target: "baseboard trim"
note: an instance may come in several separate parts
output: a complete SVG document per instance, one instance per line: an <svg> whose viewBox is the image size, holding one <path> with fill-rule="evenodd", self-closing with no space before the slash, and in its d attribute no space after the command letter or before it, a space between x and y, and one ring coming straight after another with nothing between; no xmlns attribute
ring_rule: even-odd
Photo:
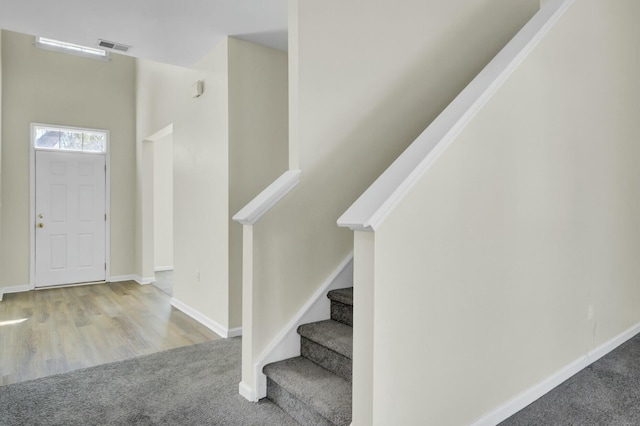
<svg viewBox="0 0 640 426"><path fill-rule="evenodd" d="M155 277L141 277L137 275L136 275L134 279L138 284L142 285L146 285L154 283L156 281Z"/></svg>
<svg viewBox="0 0 640 426"><path fill-rule="evenodd" d="M156 281L155 277L149 277L143 278L135 274L130 275L112 276L106 281L112 282L134 281L141 285L145 285L154 283Z"/></svg>
<svg viewBox="0 0 640 426"><path fill-rule="evenodd" d="M32 286L27 284L27 285L12 286L4 287L0 288L0 301L4 300L3 299L4 294L26 292L34 289L33 288Z"/></svg>
<svg viewBox="0 0 640 426"><path fill-rule="evenodd" d="M266 377L261 371L266 364L279 361L300 355L300 337L297 332L298 325L329 319L330 315L330 302L327 296L327 292L334 289L349 287L353 285L353 253L350 253L323 283L269 345L264 349L254 365L254 379L255 389L245 390L253 399L248 399L254 402L266 397Z"/></svg>
<svg viewBox="0 0 640 426"><path fill-rule="evenodd" d="M46 290L64 288L80 287L85 286L105 284L107 282L105 281L94 281L90 282L75 283L67 284L61 284L38 287L35 287L34 290L38 291L42 290Z"/></svg>
<svg viewBox="0 0 640 426"><path fill-rule="evenodd" d="M484 426L495 425L503 421L527 406L549 392L562 383L574 375L609 353L639 333L640 333L640 322L632 327L598 347L584 355L547 378L504 404L484 415L473 423L472 426Z"/></svg>
<svg viewBox="0 0 640 426"><path fill-rule="evenodd" d="M155 267L154 270L156 272L172 271L175 268L172 266L161 266L159 267Z"/></svg>
<svg viewBox="0 0 640 426"><path fill-rule="evenodd" d="M239 394L249 401L256 401L255 396L253 391L252 388L245 383L240 381L239 386Z"/></svg>
<svg viewBox="0 0 640 426"><path fill-rule="evenodd" d="M136 281L136 275L123 275L119 276L113 276L108 278L106 282L117 282L132 281Z"/></svg>
<svg viewBox="0 0 640 426"><path fill-rule="evenodd" d="M237 337L242 335L242 328L238 328L228 329L217 322L181 301L173 297L171 300L171 305L181 311L223 338Z"/></svg>
<svg viewBox="0 0 640 426"><path fill-rule="evenodd" d="M229 329L227 334L229 338L242 336L242 327L238 327L230 329Z"/></svg>

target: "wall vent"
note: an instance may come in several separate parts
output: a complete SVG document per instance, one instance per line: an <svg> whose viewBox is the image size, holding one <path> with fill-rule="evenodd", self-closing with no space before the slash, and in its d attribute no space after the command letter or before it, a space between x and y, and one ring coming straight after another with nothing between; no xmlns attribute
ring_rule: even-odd
<svg viewBox="0 0 640 426"><path fill-rule="evenodd" d="M127 53L131 48L131 46L126 45L109 41L100 39L98 41L98 46L112 50Z"/></svg>

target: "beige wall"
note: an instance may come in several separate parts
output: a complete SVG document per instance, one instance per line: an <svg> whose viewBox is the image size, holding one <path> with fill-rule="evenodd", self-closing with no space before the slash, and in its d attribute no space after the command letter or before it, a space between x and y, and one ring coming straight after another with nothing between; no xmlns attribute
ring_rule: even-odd
<svg viewBox="0 0 640 426"><path fill-rule="evenodd" d="M151 187L143 180L145 168L149 166L149 159L145 157L145 139L173 123L174 217L174 297L224 327L228 327L228 147L227 43L223 42L207 56L207 70L194 70L141 60L137 61L137 136L139 156L137 162L139 171L138 236L138 274L153 274L153 228L143 224L153 222L153 208L144 195ZM205 92L200 98L192 98L189 89L198 80L205 80Z"/></svg>
<svg viewBox="0 0 640 426"><path fill-rule="evenodd" d="M134 271L134 222L135 188L134 183L135 149L134 137L135 132L134 59L113 54L110 62L106 62L38 49L34 47L33 37L5 31L2 34L2 124L2 239L0 245L0 286L20 286L29 284L29 243L30 189L29 178L30 122L106 129L110 130L111 188L111 275L128 275Z"/></svg>
<svg viewBox="0 0 640 426"><path fill-rule="evenodd" d="M288 59L286 53L230 37L229 42L229 214L230 218L288 168L288 138L287 125L288 121L287 74ZM229 239L230 264L229 269L230 301L230 327L240 327L242 322L242 225L230 220Z"/></svg>
<svg viewBox="0 0 640 426"><path fill-rule="evenodd" d="M373 424L468 424L640 322L640 221L640 32L637 23L640 5L636 0L577 0L568 12L375 233L375 282L373 315Z"/></svg>
<svg viewBox="0 0 640 426"><path fill-rule="evenodd" d="M153 188L154 194L153 201L154 217L153 215L154 230L153 234L154 240L154 269L173 267L173 261L173 150L173 135L171 134L158 140L153 143Z"/></svg>
<svg viewBox="0 0 640 426"><path fill-rule="evenodd" d="M255 359L352 249L352 232L337 227L336 220L364 190L435 117L535 12L539 6L536 0L392 1L348 1L329 0L321 2L292 1L291 6L291 37L289 54L291 82L298 87L290 87L293 109L290 114L291 153L291 164L299 164L303 172L300 185L254 226L254 332L252 353Z"/></svg>

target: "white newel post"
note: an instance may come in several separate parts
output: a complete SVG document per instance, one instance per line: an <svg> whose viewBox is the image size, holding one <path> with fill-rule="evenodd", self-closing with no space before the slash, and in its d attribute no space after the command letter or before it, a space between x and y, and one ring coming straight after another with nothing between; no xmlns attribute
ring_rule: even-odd
<svg viewBox="0 0 640 426"><path fill-rule="evenodd" d="M254 287L253 272L254 268L253 227L259 220L266 213L294 188L299 184L301 174L301 170L289 170L284 173L259 194L234 216L233 220L243 225L243 253L242 278L243 296L242 305L243 309L242 322L243 337L242 342L242 377L239 387L239 393L249 401L256 401L266 395L266 381L261 379L256 371L257 357L254 353L253 337Z"/></svg>
<svg viewBox="0 0 640 426"><path fill-rule="evenodd" d="M242 325L243 329L242 348L242 374L241 381L239 385L239 393L248 400L253 401L257 401L257 397L252 362L245 362L245 360L252 360L253 316L253 225L243 225L243 241L242 286L243 293L242 306Z"/></svg>
<svg viewBox="0 0 640 426"><path fill-rule="evenodd" d="M373 384L374 325L375 245L375 232L354 231L354 306L358 306L354 311L353 346L353 421L352 425L373 425Z"/></svg>

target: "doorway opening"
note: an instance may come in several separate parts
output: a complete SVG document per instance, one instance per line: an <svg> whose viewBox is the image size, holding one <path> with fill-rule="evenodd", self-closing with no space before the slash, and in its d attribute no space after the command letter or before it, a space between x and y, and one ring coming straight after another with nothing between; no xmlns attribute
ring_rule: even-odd
<svg viewBox="0 0 640 426"><path fill-rule="evenodd" d="M152 238L147 239L146 250L151 251L152 255L143 257L153 262L154 285L169 296L173 296L173 270L174 266L173 247L173 134L173 126L169 125L146 139L144 147L147 173L144 173L149 181L144 186L148 201L146 205L150 211L152 226L148 231L152 234Z"/></svg>

